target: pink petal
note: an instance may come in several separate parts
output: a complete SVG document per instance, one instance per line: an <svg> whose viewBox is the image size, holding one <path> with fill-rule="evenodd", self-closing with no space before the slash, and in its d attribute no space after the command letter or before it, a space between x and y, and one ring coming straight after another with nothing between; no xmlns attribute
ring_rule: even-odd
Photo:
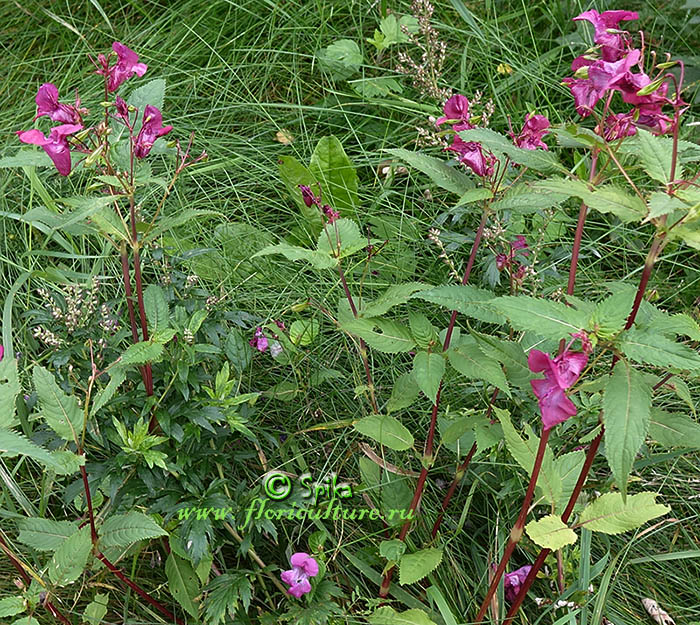
<svg viewBox="0 0 700 625"><path fill-rule="evenodd" d="M528 359L528 367L533 372L540 372L550 370L552 361L551 357L547 354L537 349L533 349L529 352Z"/></svg>
<svg viewBox="0 0 700 625"><path fill-rule="evenodd" d="M306 579L305 579L294 585L289 589L289 593L298 598L307 593L311 591L311 586L310 582Z"/></svg>
<svg viewBox="0 0 700 625"><path fill-rule="evenodd" d="M46 138L42 132L36 129L32 129L27 131L18 131L17 134L20 141L24 143L43 146L50 142L50 140Z"/></svg>

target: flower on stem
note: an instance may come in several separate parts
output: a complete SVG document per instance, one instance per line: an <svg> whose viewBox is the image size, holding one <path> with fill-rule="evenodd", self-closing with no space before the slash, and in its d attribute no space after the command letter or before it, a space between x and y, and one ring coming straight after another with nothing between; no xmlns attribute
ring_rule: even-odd
<svg viewBox="0 0 700 625"><path fill-rule="evenodd" d="M119 96L116 96L115 103L115 107L118 115L126 126L130 129L132 128L132 123L131 125L128 105L124 99Z"/></svg>
<svg viewBox="0 0 700 625"><path fill-rule="evenodd" d="M537 114L534 115L526 114L523 128L518 136L514 137L514 141L517 146L524 149L533 150L540 148L548 151L548 146L542 141L542 137L549 132L550 122L547 117Z"/></svg>
<svg viewBox="0 0 700 625"><path fill-rule="evenodd" d="M323 213L327 219L329 224L331 224L335 221L340 217L339 212L333 209L330 205L324 204L322 208Z"/></svg>
<svg viewBox="0 0 700 625"><path fill-rule="evenodd" d="M68 135L72 134L80 130L84 127L79 124L64 124L52 128L48 138L40 131L36 129L32 129L27 131L20 131L16 133L21 142L41 146L51 159L61 175L66 176L70 173L71 167L71 163L70 150L67 139Z"/></svg>
<svg viewBox="0 0 700 625"><path fill-rule="evenodd" d="M470 103L466 96L459 94L455 94L446 101L443 106L444 115L436 120L435 124L438 128L442 123L452 122L467 126L468 128L472 127L469 121L469 113Z"/></svg>
<svg viewBox="0 0 700 625"><path fill-rule="evenodd" d="M510 603L514 601L518 594L523 583L532 569L532 565L525 565L520 568L510 573L505 573L504 580L505 599Z"/></svg>
<svg viewBox="0 0 700 625"><path fill-rule="evenodd" d="M34 119L46 115L53 121L61 122L65 124L79 124L81 120L78 110L79 102L76 102L76 106L64 104L59 102L59 93L57 87L51 83L46 83L41 85L35 99L37 106L37 112Z"/></svg>
<svg viewBox="0 0 700 625"><path fill-rule="evenodd" d="M143 158L148 155L155 142L158 138L167 134L174 128L170 125L166 126L162 126L162 113L154 106L150 105L146 105L143 115L143 121L142 126L134 142L134 155L138 158Z"/></svg>
<svg viewBox="0 0 700 625"><path fill-rule="evenodd" d="M127 80L135 74L140 77L144 75L147 70L147 65L138 62L138 55L122 43L114 41L112 45L112 50L117 56L117 63L110 67L109 64L109 59L102 54L98 55L99 68L96 73L107 77L107 89L110 93L115 91Z"/></svg>
<svg viewBox="0 0 700 625"><path fill-rule="evenodd" d="M528 366L532 372L544 372L545 378L530 381L533 391L538 400L544 430L549 430L556 425L565 421L576 414L576 408L572 401L565 395L565 390L571 387L579 378L588 361L588 353L568 351L568 348L554 358L547 354L535 349L531 350L528 356Z"/></svg>
<svg viewBox="0 0 700 625"><path fill-rule="evenodd" d="M492 175L494 170L493 165L493 156L489 153L485 153L480 143L476 142L465 142L459 135L455 135L452 144L446 149L456 152L458 161L468 167L477 175L483 177ZM467 128L458 128L455 125L455 130L464 130Z"/></svg>
<svg viewBox="0 0 700 625"><path fill-rule="evenodd" d="M281 577L282 581L290 586L288 593L298 598L311 591L311 585L308 578L318 576L319 568L317 561L305 552L297 552L292 555L290 560L293 569L287 570L282 572Z"/></svg>
<svg viewBox="0 0 700 625"><path fill-rule="evenodd" d="M618 30L619 22L624 21L637 20L639 16L637 12L622 10L613 10L600 13L596 10L589 10L575 17L573 21L587 20L595 27L594 42L600 46L603 60L608 61L616 61L621 57L627 47L626 32Z"/></svg>
<svg viewBox="0 0 700 625"><path fill-rule="evenodd" d="M255 331L253 338L249 340L249 344L254 348L261 352L265 352L268 348L268 339L263 333L262 327L258 326Z"/></svg>

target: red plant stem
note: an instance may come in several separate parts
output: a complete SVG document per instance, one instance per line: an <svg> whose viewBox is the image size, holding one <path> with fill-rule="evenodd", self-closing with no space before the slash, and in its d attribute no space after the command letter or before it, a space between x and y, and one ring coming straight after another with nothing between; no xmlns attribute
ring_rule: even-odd
<svg viewBox="0 0 700 625"><path fill-rule="evenodd" d="M440 383L432 410L431 419L424 450L424 461L409 508L411 519L420 502L429 470L426 466L431 464L432 460L434 439L442 387L442 383ZM475 260L489 213L488 205L485 205L466 267L461 284L464 285L468 282ZM379 597L384 598L388 595L395 566L385 572L379 592ZM457 316L457 311L453 310L443 344L443 352L449 348ZM403 524L399 534L399 540L403 541L408 533L411 523L410 519Z"/></svg>
<svg viewBox="0 0 700 625"><path fill-rule="evenodd" d="M509 560L517 544L522 536L527 516L533 497L537 481L539 475L551 429L545 429L542 433L527 490L521 508L520 513L511 531L510 537L498 567L494 575L489 588L476 618L476 623L482 622L507 566Z"/></svg>
<svg viewBox="0 0 700 625"><path fill-rule="evenodd" d="M86 503L88 510L89 520L91 532L91 540L94 546L97 543L98 537L95 525L94 516L88 479L87 472L83 464L80 468L86 499Z"/></svg>
<svg viewBox="0 0 700 625"><path fill-rule="evenodd" d="M152 597L124 574L121 570L109 561L101 552L97 551L96 556L99 560L103 562L108 569L140 596L149 603L171 621L180 625L186 625L183 621L177 617L164 606Z"/></svg>

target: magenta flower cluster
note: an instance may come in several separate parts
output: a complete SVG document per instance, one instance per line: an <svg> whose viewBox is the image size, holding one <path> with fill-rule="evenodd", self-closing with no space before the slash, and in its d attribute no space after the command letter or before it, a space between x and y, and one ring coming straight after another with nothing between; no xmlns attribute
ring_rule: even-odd
<svg viewBox="0 0 700 625"><path fill-rule="evenodd" d="M602 134L608 141L636 134L636 126L642 126L657 134L668 133L672 127L672 119L663 113L662 106L674 103L667 97L668 85L660 76L653 79L643 71L643 51L632 47L632 40L628 32L619 28L620 22L638 19L638 12L619 10L601 12L589 10L576 17L574 21L588 20L594 27L594 49L576 58L571 65L575 75L564 80L573 95L577 112L583 117L589 116L599 101L605 99ZM621 94L623 102L632 106L629 111L616 114L610 111L610 101L615 91ZM638 72L631 71L636 67Z"/></svg>
<svg viewBox="0 0 700 625"><path fill-rule="evenodd" d="M302 198L307 207L311 207L313 205L317 206L326 218L328 223L331 224L340 217L339 213L328 204L322 202L321 196L316 196L308 185L299 185L299 188L302 194Z"/></svg>
<svg viewBox="0 0 700 625"><path fill-rule="evenodd" d="M492 175L494 171L495 158L491 153L485 150L479 142L464 140L456 133L447 149L456 153L458 161L466 166L479 176L488 177ZM475 128L470 119L470 103L467 97L461 94L456 94L449 98L443 106L443 116L437 119L435 123L437 128L446 123L451 124L455 133ZM542 141L542 137L549 132L550 123L548 119L541 115L533 115L527 114L522 130L517 136L513 136L514 142L520 148L534 150L539 148L548 149L546 144Z"/></svg>
<svg viewBox="0 0 700 625"><path fill-rule="evenodd" d="M82 116L89 112L80 106L80 101L77 97L74 104L60 103L58 87L51 83L46 83L40 86L36 98L37 112L34 120L47 115L51 120L61 124L51 128L48 137L38 129L17 132L19 140L24 143L41 146L53 162L60 175L67 176L71 170L71 147L82 153L90 153L96 146L79 139L69 144L69 137L85 129ZM127 80L135 75L143 76L147 69L146 65L138 61L138 55L120 42L114 42L112 46L113 52L116 57L116 63L110 65L111 54L107 56L99 54L96 62L97 74L104 76L106 93L114 92ZM142 125L136 137L132 137L134 155L138 158L143 158L148 155L156 139L172 131L172 126L162 126L162 114L155 106L147 105L143 112ZM115 105L117 113L115 118L121 121L132 131L129 108L124 100L117 95Z"/></svg>
<svg viewBox="0 0 700 625"><path fill-rule="evenodd" d="M319 568L317 561L307 553L301 552L297 552L292 555L290 559L292 569L282 572L281 577L282 581L289 586L288 593L298 598L311 591L311 585L308 578L318 576Z"/></svg>

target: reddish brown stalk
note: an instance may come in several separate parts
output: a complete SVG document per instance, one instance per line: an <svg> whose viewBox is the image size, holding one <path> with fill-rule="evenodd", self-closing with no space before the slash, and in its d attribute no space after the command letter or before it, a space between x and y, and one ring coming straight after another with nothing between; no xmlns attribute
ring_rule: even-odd
<svg viewBox="0 0 700 625"><path fill-rule="evenodd" d="M527 516L533 497L537 481L543 460L547 443L551 429L543 430L529 483L518 518L510 533L509 539L498 567L493 578L475 621L477 624L482 622L503 575L510 558L523 533Z"/></svg>
<svg viewBox="0 0 700 625"><path fill-rule="evenodd" d="M413 518L420 502L429 470L426 466L432 464L434 438L436 426L442 387L442 383L440 383L432 410L430 425L424 449L424 464L418 479L412 500L409 507L409 519ZM465 285L468 281L474 264L477 251L479 247L489 212L487 204L484 208L471 250L469 258L461 284ZM379 592L380 598L385 598L388 594L395 567L391 567L385 572ZM443 346L443 352L449 348L457 316L457 311L452 311ZM403 541L408 533L411 523L410 519L403 524L399 534L399 540Z"/></svg>
<svg viewBox="0 0 700 625"><path fill-rule="evenodd" d="M84 465L80 467L80 468L86 499L86 503L88 511L91 534L91 540L94 546L98 540L98 536L95 525L93 508L92 506L91 495L87 473Z"/></svg>

